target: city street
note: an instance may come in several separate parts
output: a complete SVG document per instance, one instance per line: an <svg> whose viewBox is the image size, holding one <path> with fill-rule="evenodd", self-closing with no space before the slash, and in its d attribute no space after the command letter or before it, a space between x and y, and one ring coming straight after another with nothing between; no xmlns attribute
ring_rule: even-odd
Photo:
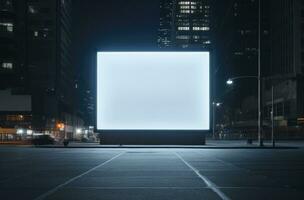
<svg viewBox="0 0 304 200"><path fill-rule="evenodd" d="M90 0L0 0L0 200L236 200L304 200L304 0L186 0L118 0L112 1Z"/></svg>
<svg viewBox="0 0 304 200"><path fill-rule="evenodd" d="M168 149L162 148L36 148L26 147L0 147L0 189L1 199L63 199L72 199L76 200L89 199L101 199L105 200L120 199L129 199L133 200L142 199L148 200L171 199L177 200L204 199L210 200L215 199L237 199L241 200L262 199L304 199L304 149L208 149L172 148Z"/></svg>

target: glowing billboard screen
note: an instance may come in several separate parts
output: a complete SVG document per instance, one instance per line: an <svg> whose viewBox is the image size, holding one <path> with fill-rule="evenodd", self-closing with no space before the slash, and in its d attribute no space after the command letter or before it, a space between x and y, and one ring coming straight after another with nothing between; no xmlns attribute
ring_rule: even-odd
<svg viewBox="0 0 304 200"><path fill-rule="evenodd" d="M210 119L209 118L209 109L210 104L209 99L209 52L97 52L97 129L102 130L209 130Z"/></svg>

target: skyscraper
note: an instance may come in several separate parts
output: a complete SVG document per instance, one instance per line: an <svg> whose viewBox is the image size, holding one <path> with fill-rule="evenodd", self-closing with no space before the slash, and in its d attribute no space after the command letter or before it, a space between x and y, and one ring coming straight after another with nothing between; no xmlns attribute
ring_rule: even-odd
<svg viewBox="0 0 304 200"><path fill-rule="evenodd" d="M171 47L172 43L173 22L173 11L172 13L173 5L173 1L165 0L161 0L160 7L160 26L158 32L158 44L159 48L166 48Z"/></svg>
<svg viewBox="0 0 304 200"><path fill-rule="evenodd" d="M27 48L25 15L26 13L26 1L22 0L2 0L0 3L0 106L0 127L5 128L17 128L20 126L27 127L31 127L32 123L32 112L31 106L32 100L29 94L29 78L27 70L27 57L26 48Z"/></svg>
<svg viewBox="0 0 304 200"><path fill-rule="evenodd" d="M256 127L257 111L258 100L257 93L257 78L243 78L236 80L234 85L229 87L225 84L228 78L247 76L256 77L258 73L258 44L259 22L259 0L231 0L227 1L217 0L213 3L215 3L217 7L215 15L217 23L215 29L216 38L214 43L216 52L215 64L219 70L216 76L218 86L216 92L216 97L221 99L225 104L225 108L229 108L231 113L229 118L232 123L240 122L249 126ZM270 35L269 26L269 6L268 1L261 0L261 49L261 60L262 76L266 73L264 69L268 68L270 62L269 55L270 50L269 39Z"/></svg>
<svg viewBox="0 0 304 200"><path fill-rule="evenodd" d="M264 110L263 115L264 123L270 122L270 116L272 104L271 91L271 87L274 86L274 118L276 122L276 126L294 126L303 124L304 91L303 72L303 51L304 53L303 36L304 32L303 25L304 24L303 1L299 0L292 0L288 1L284 0L261 0L261 57L262 79L262 102ZM256 76L258 63L258 12L259 0L231 0L224 3L220 0L215 3L223 7L220 13L216 13L217 18L221 19L215 28L216 36L215 44L216 52L216 66L220 66L219 75L223 80L223 86L228 78L240 76ZM251 79L244 79L236 81L233 89L226 93L225 100L234 110L233 117L233 121L238 122L256 118L257 82L254 78Z"/></svg>
<svg viewBox="0 0 304 200"><path fill-rule="evenodd" d="M14 88L27 85L25 83L26 79L25 74L26 53L25 52L26 44L26 40L24 40L25 34L25 22L23 21L24 17L24 12L26 4L24 1L2 0L0 3L0 88L4 89L9 86Z"/></svg>
<svg viewBox="0 0 304 200"><path fill-rule="evenodd" d="M291 0L287 1L283 0L271 0L271 64L269 67L269 71L271 78L267 83L265 90L265 96L264 100L265 108L265 117L269 119L272 104L271 91L271 86L274 85L274 116L278 126L294 126L304 124L304 80L303 76L304 72L304 2L301 0Z"/></svg>
<svg viewBox="0 0 304 200"><path fill-rule="evenodd" d="M43 127L51 128L55 126L56 121L71 122L71 114L73 111L73 98L74 78L71 55L71 0L65 0L47 1L41 0L27 0L27 16L26 20L27 26L28 54L28 68L31 81L30 85L33 104L33 122L38 127L45 128Z"/></svg>
<svg viewBox="0 0 304 200"><path fill-rule="evenodd" d="M211 47L211 33L210 35L211 27L211 6L209 0L162 0L160 4L160 23L158 39L158 44L159 48L183 49L187 48L192 49L209 50Z"/></svg>
<svg viewBox="0 0 304 200"><path fill-rule="evenodd" d="M10 90L13 99L17 95L26 95L30 96L31 107L29 112L30 122L26 126L21 128L30 128L39 132L51 132L56 130L56 123L65 123L65 132L69 133L73 133L74 109L75 72L72 63L71 50L72 46L71 35L71 0L0 0L0 16L0 61L1 67L0 71L1 89ZM3 119L8 119L6 113L0 110ZM13 114L20 116L16 110ZM14 126L19 126L16 122ZM7 95L7 93L1 93Z"/></svg>

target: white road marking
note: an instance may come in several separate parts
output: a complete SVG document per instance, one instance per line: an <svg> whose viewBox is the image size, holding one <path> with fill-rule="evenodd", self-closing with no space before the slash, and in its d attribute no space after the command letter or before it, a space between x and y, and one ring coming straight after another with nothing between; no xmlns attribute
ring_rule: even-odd
<svg viewBox="0 0 304 200"><path fill-rule="evenodd" d="M114 190L119 189L117 190L126 189L158 189L183 189L187 190L196 189L208 189L210 188L206 186L204 187L176 187L166 186L162 187L154 186L141 186L143 187L137 186L132 187L134 186L127 187L129 186L121 187L93 187L73 186L69 187L70 186L64 188L73 189L97 189L106 190L106 189L110 190Z"/></svg>
<svg viewBox="0 0 304 200"><path fill-rule="evenodd" d="M99 190L97 189L104 190L111 190L134 189L176 189L182 189L186 190L197 189L209 189L211 188L207 186L195 187L183 187L165 186L161 187L155 186L141 186L143 187L137 186L130 186L114 187L110 187L104 186L106 187L101 187L95 186L97 187L91 186L68 186L64 188L71 189L94 189ZM219 186L216 188L221 189L257 189L261 190L266 188L265 187L259 186L223 186L221 187ZM282 186L280 187L266 187L269 189L286 189L286 187Z"/></svg>
<svg viewBox="0 0 304 200"><path fill-rule="evenodd" d="M201 174L198 169L197 169L190 164L185 160L176 152L175 151L175 155L182 161L192 170L193 170L198 177L204 181L208 188L209 188L215 192L222 200L232 200L222 192L216 184L211 181L206 177Z"/></svg>
<svg viewBox="0 0 304 200"><path fill-rule="evenodd" d="M124 154L126 152L123 152L102 163L94 167L79 175L74 177L63 183L50 190L46 192L34 199L35 200L42 200L46 198L48 196L54 193L59 190L59 189L76 180L89 173L102 166L103 166Z"/></svg>

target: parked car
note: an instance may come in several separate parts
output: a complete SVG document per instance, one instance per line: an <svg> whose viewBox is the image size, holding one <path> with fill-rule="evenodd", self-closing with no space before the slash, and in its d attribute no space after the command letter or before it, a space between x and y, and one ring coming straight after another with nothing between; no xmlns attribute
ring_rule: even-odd
<svg viewBox="0 0 304 200"><path fill-rule="evenodd" d="M55 140L51 137L48 135L43 135L35 137L32 141L32 144L37 145L41 145L54 144L55 142Z"/></svg>

